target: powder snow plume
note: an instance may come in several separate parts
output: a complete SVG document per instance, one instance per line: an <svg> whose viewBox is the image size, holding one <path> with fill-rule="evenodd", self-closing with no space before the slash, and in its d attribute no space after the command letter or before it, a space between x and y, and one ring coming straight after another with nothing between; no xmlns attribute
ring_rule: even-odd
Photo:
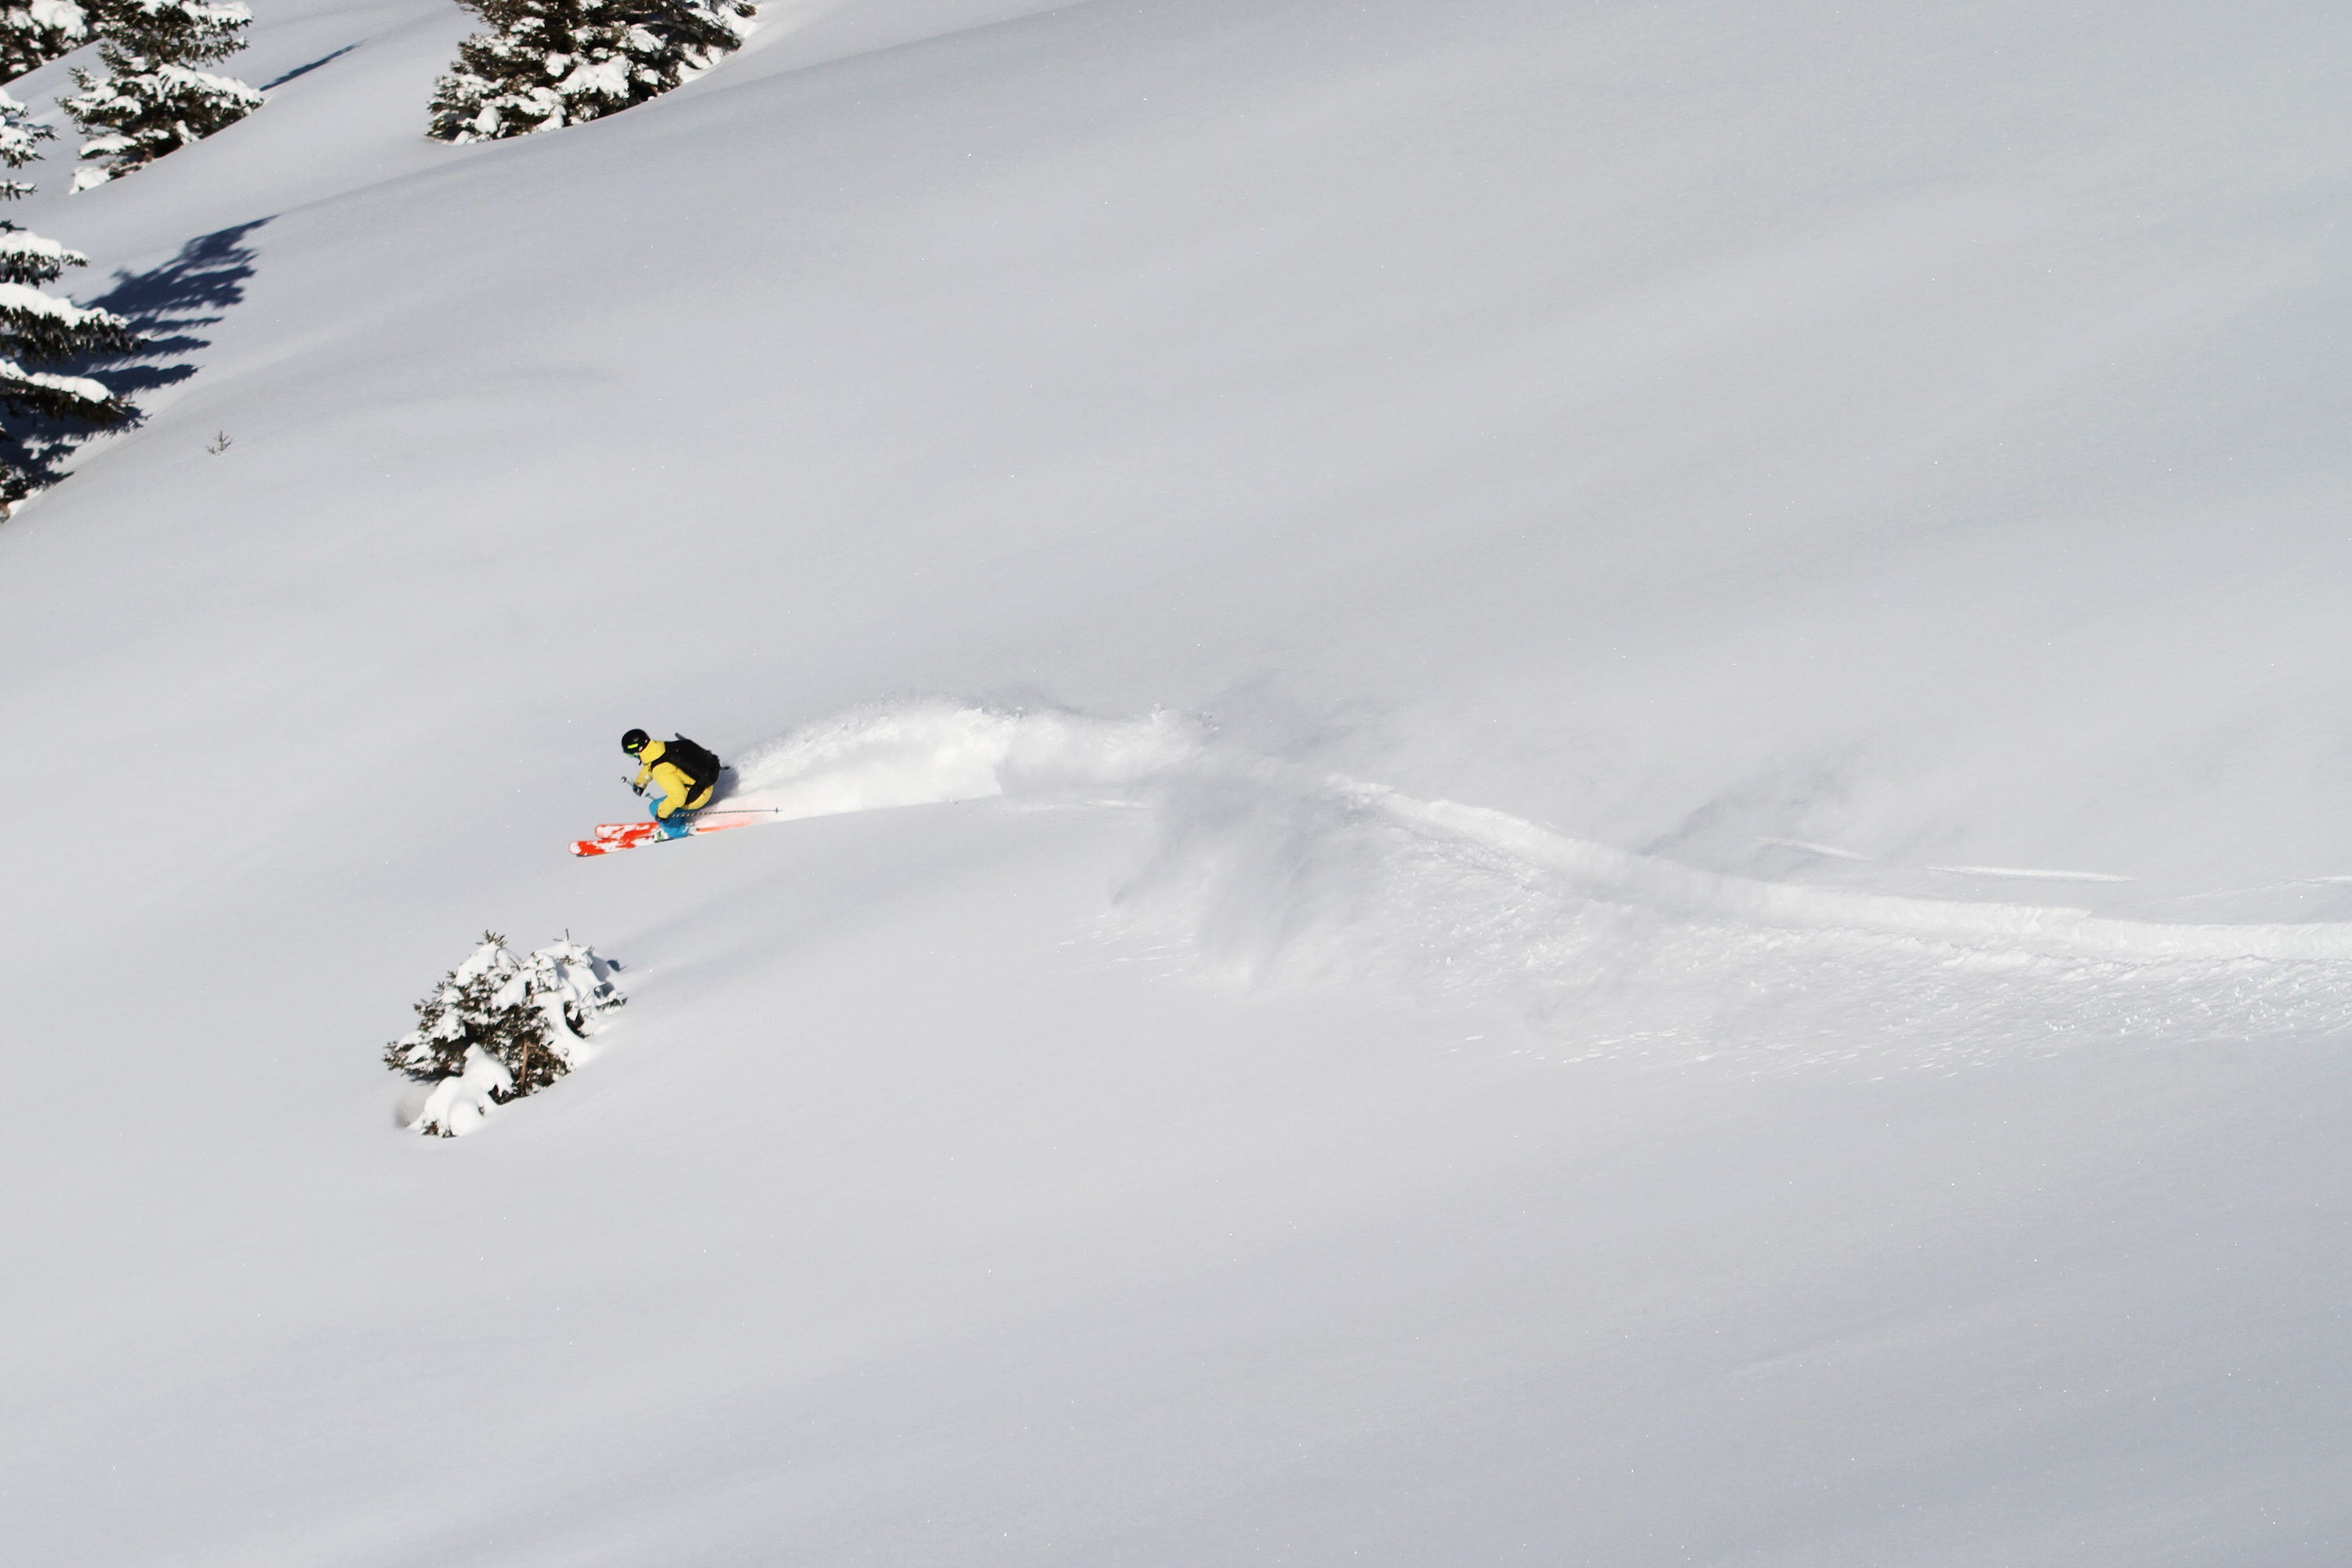
<svg viewBox="0 0 2352 1568"><path fill-rule="evenodd" d="M1129 789L1169 773L1197 752L1203 733L1190 721L1167 712L1129 721L1105 721L1061 711L1013 713L940 701L868 705L809 725L752 749L739 763L730 805L773 808L786 820L881 809L992 798L1089 798Z"/></svg>

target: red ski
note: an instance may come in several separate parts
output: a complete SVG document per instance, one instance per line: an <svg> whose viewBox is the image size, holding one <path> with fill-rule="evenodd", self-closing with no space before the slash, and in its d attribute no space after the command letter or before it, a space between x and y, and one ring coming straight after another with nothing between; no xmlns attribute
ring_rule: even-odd
<svg viewBox="0 0 2352 1568"><path fill-rule="evenodd" d="M569 848L574 856L599 856L651 844L677 841L661 837L656 822L641 819L634 822L597 825L591 838L572 842ZM680 839L756 824L776 814L773 808L701 812L695 817Z"/></svg>

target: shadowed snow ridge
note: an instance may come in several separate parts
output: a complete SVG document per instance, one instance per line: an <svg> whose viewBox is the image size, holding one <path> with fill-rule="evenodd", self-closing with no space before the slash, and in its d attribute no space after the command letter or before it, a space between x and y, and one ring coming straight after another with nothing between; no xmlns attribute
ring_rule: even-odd
<svg viewBox="0 0 2352 1568"><path fill-rule="evenodd" d="M1260 981L1365 982L1514 1003L1548 1037L1598 1055L1653 1047L1686 1055L1760 1047L1807 1060L1847 1059L1903 1044L1918 1066L2051 1040L2231 1036L2290 1027L2336 1032L2352 1023L2352 926L2342 924L2176 924L2099 917L2080 909L1897 897L1719 875L1582 840L1495 810L1414 798L1380 785L1230 752L1203 726L1164 712L1129 722L928 702L865 707L757 748L741 765L738 800L794 817L978 799L1152 807L1159 826L1154 848L1122 896L1121 930L1177 929L1176 952Z"/></svg>

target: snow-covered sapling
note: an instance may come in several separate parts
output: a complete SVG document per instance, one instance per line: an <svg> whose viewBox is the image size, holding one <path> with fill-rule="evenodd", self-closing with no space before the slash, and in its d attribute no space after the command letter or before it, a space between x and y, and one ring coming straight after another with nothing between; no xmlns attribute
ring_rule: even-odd
<svg viewBox="0 0 2352 1568"><path fill-rule="evenodd" d="M237 121L261 104L263 95L240 80L194 68L220 62L245 47L251 14L242 3L213 4L205 0L100 0L93 11L103 74L74 69L79 92L59 101L86 135L73 189L79 191L103 183Z"/></svg>
<svg viewBox="0 0 2352 1568"><path fill-rule="evenodd" d="M600 956L589 945L572 942L568 936L533 951L524 962L530 995L552 1028L559 1023L576 1038L587 1038L596 1015L625 1005L626 998L612 977L619 965Z"/></svg>
<svg viewBox="0 0 2352 1568"><path fill-rule="evenodd" d="M572 1038L585 1038L594 1016L626 1001L611 977L615 966L567 938L519 959L498 933L487 931L473 952L415 1005L418 1027L383 1047L386 1067L410 1079L435 1086L411 1127L427 1135L451 1137L472 1131L491 1108L544 1089L576 1065Z"/></svg>
<svg viewBox="0 0 2352 1568"><path fill-rule="evenodd" d="M87 258L0 217L0 404L11 416L5 433L12 447L22 451L37 442L16 416L89 428L117 425L129 416L129 407L100 382L87 376L59 374L31 367L134 351L144 342L123 318L101 310L79 308L39 286L56 280L67 268L86 265ZM27 121L24 106L0 90L0 162L13 171L34 160L53 129ZM20 499L33 482L24 468L0 458L0 500ZM0 199L15 200L36 188L28 183L0 178Z"/></svg>
<svg viewBox="0 0 2352 1568"><path fill-rule="evenodd" d="M0 80L12 79L68 53L88 40L90 28L87 10L73 0L29 0L0 9Z"/></svg>
<svg viewBox="0 0 2352 1568"><path fill-rule="evenodd" d="M431 107L430 135L458 143L510 137L590 121L635 106L709 69L749 36L755 6L747 0L457 0L489 26L464 41L450 72L439 79Z"/></svg>

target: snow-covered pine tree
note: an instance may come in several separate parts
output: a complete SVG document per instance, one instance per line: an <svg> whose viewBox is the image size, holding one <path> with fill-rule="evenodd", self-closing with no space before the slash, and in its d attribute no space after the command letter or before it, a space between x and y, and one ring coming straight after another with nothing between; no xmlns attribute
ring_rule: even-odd
<svg viewBox="0 0 2352 1568"><path fill-rule="evenodd" d="M564 1033L584 1037L593 1015L626 1002L609 975L614 967L586 947L564 939L518 960L499 933L487 931L474 952L416 1005L417 1027L384 1047L383 1059L392 1071L435 1087L411 1126L428 1136L457 1136L472 1130L492 1108L547 1087L574 1066L573 1049Z"/></svg>
<svg viewBox="0 0 2352 1568"><path fill-rule="evenodd" d="M14 79L67 53L89 40L89 20L84 7L71 0L23 0L0 10L0 81Z"/></svg>
<svg viewBox="0 0 2352 1568"><path fill-rule="evenodd" d="M92 11L104 74L74 69L79 93L59 101L86 135L73 188L79 192L104 183L236 121L262 104L262 95L240 80L193 68L224 60L243 48L251 12L241 3L213 4L208 0L100 0Z"/></svg>
<svg viewBox="0 0 2352 1568"><path fill-rule="evenodd" d="M635 106L707 70L740 46L751 28L755 6L747 0L457 0L490 27L461 42L457 62L438 82L431 108L430 135L457 142L500 139L583 122Z"/></svg>
<svg viewBox="0 0 2352 1568"><path fill-rule="evenodd" d="M130 409L102 384L87 376L61 375L31 367L95 355L132 352L144 342L121 317L101 310L83 309L40 289L70 267L86 265L86 258L0 216L0 405L10 414L90 427L115 425L127 416ZM37 157L40 142L54 136L51 127L28 121L24 106L0 90L0 163L15 171ZM31 478L23 468L0 458L0 500L16 500L31 487ZM36 188L26 182L0 178L0 199L16 200ZM6 433L11 446L20 449L31 444L14 417Z"/></svg>

